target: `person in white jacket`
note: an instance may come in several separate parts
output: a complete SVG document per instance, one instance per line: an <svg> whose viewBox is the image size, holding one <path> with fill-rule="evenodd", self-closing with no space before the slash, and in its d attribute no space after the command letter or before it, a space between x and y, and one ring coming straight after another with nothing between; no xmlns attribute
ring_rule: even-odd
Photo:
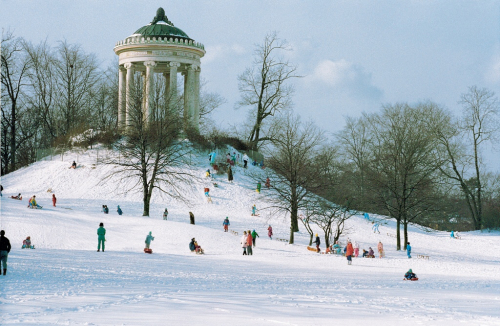
<svg viewBox="0 0 500 326"><path fill-rule="evenodd" d="M357 257L358 257L359 253L359 245L357 241L355 241L354 244L354 256Z"/></svg>
<svg viewBox="0 0 500 326"><path fill-rule="evenodd" d="M245 230L241 239L241 243L243 250L243 255L247 255L247 250L246 252L247 244L247 239L248 237L246 232Z"/></svg>
<svg viewBox="0 0 500 326"><path fill-rule="evenodd" d="M249 158L246 153L245 153L243 157L244 164L244 168L247 168L247 163L248 165Z"/></svg>

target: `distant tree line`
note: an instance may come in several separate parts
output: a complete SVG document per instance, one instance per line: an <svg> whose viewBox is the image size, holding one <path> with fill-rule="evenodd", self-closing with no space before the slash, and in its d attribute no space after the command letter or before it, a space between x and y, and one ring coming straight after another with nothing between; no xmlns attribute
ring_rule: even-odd
<svg viewBox="0 0 500 326"><path fill-rule="evenodd" d="M413 104L403 102L384 105L379 112L355 118L347 116L345 128L330 138L311 122L303 122L291 109L293 89L290 83L296 76L296 67L283 58L283 51L290 51L289 45L274 32L265 37L263 44L257 46L253 65L239 76L241 99L236 108L249 107L250 123L239 129L239 137L247 139L250 148L262 151L266 157L266 166L271 168L268 174L274 182L269 192L270 209L287 213L291 221L289 242L293 243L300 219L313 239L309 223L314 223L325 231L326 243L337 240L346 219L356 212L369 212L383 215L397 222L397 250L407 246L409 222L444 230L477 230L500 227L500 175L487 171L481 157L498 140L500 124L498 99L487 89L472 86L461 97L462 115L456 118L447 110L431 101Z"/></svg>

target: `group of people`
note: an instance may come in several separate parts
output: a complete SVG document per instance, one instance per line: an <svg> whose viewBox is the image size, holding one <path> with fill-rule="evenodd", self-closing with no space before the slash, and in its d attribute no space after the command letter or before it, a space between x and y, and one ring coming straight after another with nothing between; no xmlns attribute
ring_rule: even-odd
<svg viewBox="0 0 500 326"><path fill-rule="evenodd" d="M253 255L253 252L252 247L255 247L256 239L256 238L260 236L258 234L254 229L253 231L247 230L249 231L244 231L241 239L241 243L243 250L243 255Z"/></svg>
<svg viewBox="0 0 500 326"><path fill-rule="evenodd" d="M105 214L109 214L109 209L107 205L102 205L102 209L101 211ZM120 207L121 206L117 205L117 211L118 215L122 215L123 213L123 212ZM166 219L165 217L164 219ZM168 212L167 213L168 215Z"/></svg>
<svg viewBox="0 0 500 326"><path fill-rule="evenodd" d="M29 236L24 240L23 241L22 249L35 249L35 247L36 246L32 245L30 236Z"/></svg>

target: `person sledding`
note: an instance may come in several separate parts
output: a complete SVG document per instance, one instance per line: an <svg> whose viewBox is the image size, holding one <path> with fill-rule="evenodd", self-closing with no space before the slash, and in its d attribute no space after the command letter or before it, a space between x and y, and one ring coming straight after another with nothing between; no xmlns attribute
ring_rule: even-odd
<svg viewBox="0 0 500 326"><path fill-rule="evenodd" d="M18 200L22 200L22 197L20 192L17 196L11 196L10 198Z"/></svg>
<svg viewBox="0 0 500 326"><path fill-rule="evenodd" d="M228 217L226 217L223 222L223 224L224 232L228 232L228 228L230 224Z"/></svg>
<svg viewBox="0 0 500 326"><path fill-rule="evenodd" d="M76 169L77 165L77 164L74 160L72 164L70 167L72 169Z"/></svg>
<svg viewBox="0 0 500 326"><path fill-rule="evenodd" d="M31 244L31 240L29 235L25 240L23 240L22 250L23 249L35 249L35 246Z"/></svg>
<svg viewBox="0 0 500 326"><path fill-rule="evenodd" d="M102 211L104 214L108 214L109 212L109 207L108 209L107 205L102 205Z"/></svg>
<svg viewBox="0 0 500 326"><path fill-rule="evenodd" d="M152 253L152 250L150 248L151 241L154 241L154 237L152 236L152 232L150 231L145 240L145 245L144 252L148 253Z"/></svg>
<svg viewBox="0 0 500 326"><path fill-rule="evenodd" d="M36 196L34 194L30 199L28 207L31 208L42 209L43 207L37 204L36 200Z"/></svg>
<svg viewBox="0 0 500 326"><path fill-rule="evenodd" d="M417 274L413 273L412 269L410 269L405 273L404 278L404 280L409 280L414 281L418 280Z"/></svg>
<svg viewBox="0 0 500 326"><path fill-rule="evenodd" d="M204 250L198 244L195 239L196 238L192 238L190 244L189 243L189 247L191 251L191 252L195 252L197 254L204 254Z"/></svg>
<svg viewBox="0 0 500 326"><path fill-rule="evenodd" d="M369 250L367 255L365 256L368 258L375 258L374 251L371 246L370 248L369 246Z"/></svg>

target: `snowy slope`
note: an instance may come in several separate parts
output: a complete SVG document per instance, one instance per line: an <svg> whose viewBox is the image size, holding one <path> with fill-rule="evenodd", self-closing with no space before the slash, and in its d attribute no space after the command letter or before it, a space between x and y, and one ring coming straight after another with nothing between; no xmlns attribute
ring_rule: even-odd
<svg viewBox="0 0 500 326"><path fill-rule="evenodd" d="M234 169L234 183L228 183L226 176L214 176L219 188L202 175L208 167L208 158L204 152L193 158L192 174L199 177L183 187L189 203L181 203L159 193L154 193L150 217L142 217L141 195L137 192L123 192L128 187L115 177L104 180L115 168L96 164L97 151L89 151L77 157L67 154L65 163L60 158L39 162L3 177L4 195L1 201L0 227L5 230L13 245L9 260L8 276L0 278L0 324L162 325L167 324L190 325L199 322L209 325L329 325L333 322L357 325L441 325L443 321L462 321L474 325L500 325L499 233L462 233L462 240L453 240L444 232L428 232L417 227L409 227L414 259L408 260L405 253L395 251L395 239L386 234L395 234L395 224L390 221L380 227L381 234L372 234L370 222L359 216L349 220L350 238L359 242L361 248L375 247L379 239L384 243L387 259L355 259L352 266L347 266L345 258L329 255L319 255L306 250L308 233L298 232L295 245L267 239L267 226L272 223L275 237L288 239L289 222L282 216L270 216L263 210L258 218L250 216L252 204L263 209L266 205L266 189L258 195L249 173L260 173L265 180L265 172L255 167ZM240 241L242 230L257 230L260 235L253 256L242 256ZM96 228L103 221L107 230L106 253L96 253ZM187 244L194 236L207 253L203 256L192 255ZM153 255L141 253L148 231L154 232ZM402 274L411 267L421 279L417 282L402 282ZM26 208L28 198L35 193L44 210L31 210ZM222 232L222 219L230 217L231 226L240 236ZM22 239L31 236L37 250L20 250ZM202 190L208 185L214 204L207 203ZM49 187L58 197L57 207L51 207ZM19 192L23 194L23 202L6 198ZM103 203L111 207L109 216L99 212ZM188 211L195 213L196 225L189 225ZM161 215L166 206L169 211L169 221L163 221ZM67 169L74 158L79 162L79 169ZM124 210L123 217L116 214L116 204ZM428 255L430 260L416 259L418 254Z"/></svg>

